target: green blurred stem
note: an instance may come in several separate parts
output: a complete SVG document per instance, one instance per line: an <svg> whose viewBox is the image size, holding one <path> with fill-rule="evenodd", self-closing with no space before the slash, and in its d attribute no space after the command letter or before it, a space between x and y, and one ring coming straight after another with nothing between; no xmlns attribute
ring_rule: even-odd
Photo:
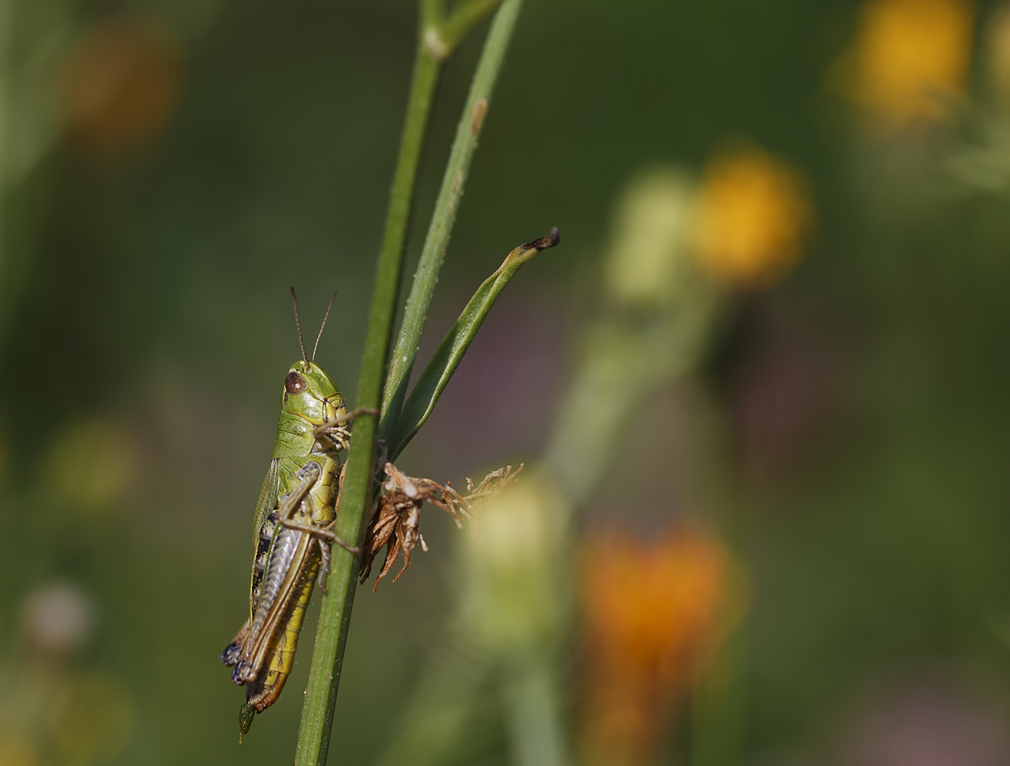
<svg viewBox="0 0 1010 766"><path fill-rule="evenodd" d="M746 624L737 628L720 648L707 672L699 679L691 701L689 766L735 766L743 761L743 734L746 698L746 692L741 672L746 660Z"/></svg>
<svg viewBox="0 0 1010 766"><path fill-rule="evenodd" d="M558 717L559 697L550 662L547 657L528 656L520 659L507 673L504 690L506 713L510 728L510 740L516 749L511 757L518 766L562 766L568 763L562 724Z"/></svg>
<svg viewBox="0 0 1010 766"><path fill-rule="evenodd" d="M447 645L453 650L448 653L441 651L422 667L410 698L406 701L398 701L401 711L399 724L389 730L383 754L375 761L380 766L437 766L454 760L453 756L473 735L468 720L474 709L483 705L482 693L492 668L488 663L468 660L468 654L453 647L451 635L443 637L444 643L440 649Z"/></svg>
<svg viewBox="0 0 1010 766"><path fill-rule="evenodd" d="M717 290L706 280L695 277L674 314L643 321L634 317L602 321L587 333L585 357L562 403L543 457L545 464L569 501L568 512L576 512L591 498L602 477L607 476L607 466L626 424L657 386L682 377L695 368L706 347L719 303Z"/></svg>
<svg viewBox="0 0 1010 766"><path fill-rule="evenodd" d="M495 15L460 119L441 187L406 307L402 327L391 359L389 373L383 395L380 437L390 442L395 433L425 321L456 215L463 193L466 179L495 84L520 10L522 0L505 0ZM453 19L461 26L463 9L459 7L446 25L455 29ZM468 5L479 6L492 5L481 0L476 0ZM466 23L472 25L473 21L467 15Z"/></svg>
<svg viewBox="0 0 1010 766"><path fill-rule="evenodd" d="M422 0L420 31L408 104L375 281L357 393L357 406L375 409L379 405L395 314L409 219L415 192L417 173L431 106L442 64L464 33L481 18L473 12L449 30L454 37L448 38L439 27L442 18L441 3L436 0ZM328 580L328 593L323 599L300 727L295 760L296 766L322 766L326 763L334 709L356 585L359 558L334 545ZM374 470L376 451L376 416L365 415L356 420L335 532L343 539L361 544L374 489ZM501 40L498 22L493 28L477 76L484 70L488 47L502 50L497 56L498 64L514 23L514 17ZM479 0L463 3L452 18L469 6L494 7ZM443 43L433 48L432 40ZM514 7L518 8L518 0L511 0Z"/></svg>
<svg viewBox="0 0 1010 766"><path fill-rule="evenodd" d="M733 630L737 617L725 612L720 619L727 621L719 633L729 633L707 665L703 663L691 702L689 766L733 766L744 761L744 737L746 724L748 643L750 626L745 616ZM700 408L696 417L707 424L695 442L696 475L701 479L706 504L717 513L716 520L720 533L735 555L746 561L748 539L746 493L738 454L730 437L730 424L721 403L709 399L706 406ZM743 601L743 595L730 596L730 602Z"/></svg>
<svg viewBox="0 0 1010 766"><path fill-rule="evenodd" d="M0 0L0 348L4 344L12 314L11 307L15 299L13 287L13 275L4 241L7 237L6 224L8 181L8 136L11 106L10 92L11 88L12 52L14 0Z"/></svg>

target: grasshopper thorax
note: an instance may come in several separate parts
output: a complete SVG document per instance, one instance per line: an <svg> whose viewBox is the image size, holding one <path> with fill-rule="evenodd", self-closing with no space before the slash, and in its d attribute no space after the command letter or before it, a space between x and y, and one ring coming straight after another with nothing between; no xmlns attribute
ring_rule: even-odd
<svg viewBox="0 0 1010 766"><path fill-rule="evenodd" d="M327 431L319 428L335 421L347 413L345 404L338 390L325 372L312 362L300 360L292 365L284 381L277 439L272 454L272 458L305 456L316 450L332 448L331 438L320 443L318 438Z"/></svg>

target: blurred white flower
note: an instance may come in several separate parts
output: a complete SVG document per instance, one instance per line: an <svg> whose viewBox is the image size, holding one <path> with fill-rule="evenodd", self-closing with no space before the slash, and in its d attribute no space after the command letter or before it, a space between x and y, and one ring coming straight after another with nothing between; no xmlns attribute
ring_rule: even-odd
<svg viewBox="0 0 1010 766"><path fill-rule="evenodd" d="M72 583L66 582L47 585L29 594L23 605L21 620L22 630L31 651L40 653L62 655L71 653L82 646L91 636L94 625L94 613L90 601L81 589Z"/></svg>

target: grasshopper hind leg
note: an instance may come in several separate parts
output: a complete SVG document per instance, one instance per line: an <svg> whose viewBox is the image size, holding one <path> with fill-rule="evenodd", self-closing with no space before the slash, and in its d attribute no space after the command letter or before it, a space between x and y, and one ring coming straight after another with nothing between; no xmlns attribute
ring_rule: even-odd
<svg viewBox="0 0 1010 766"><path fill-rule="evenodd" d="M235 637L224 650L221 656L221 660L225 665L232 666L237 664L249 631L249 620L247 619L243 626Z"/></svg>

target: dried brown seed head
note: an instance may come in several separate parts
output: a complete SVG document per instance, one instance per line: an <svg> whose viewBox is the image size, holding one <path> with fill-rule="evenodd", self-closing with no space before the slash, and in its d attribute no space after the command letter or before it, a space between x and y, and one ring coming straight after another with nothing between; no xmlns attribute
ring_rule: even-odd
<svg viewBox="0 0 1010 766"><path fill-rule="evenodd" d="M383 493L380 497L366 535L364 550L359 571L362 584L369 577L374 559L382 548L386 546L386 557L373 589L377 590L380 581L389 572L402 551L404 560L403 566L394 578L394 583L409 565L411 551L420 544L423 550L427 550L419 525L420 509L425 502L443 509L452 516L458 528L462 527L461 517L471 518L484 500L515 481L523 466L513 473L510 465L489 474L475 489L471 481L467 480L468 496L461 496L447 481L444 486L430 479L409 477L389 462L381 461L381 473L387 477L382 486Z"/></svg>

